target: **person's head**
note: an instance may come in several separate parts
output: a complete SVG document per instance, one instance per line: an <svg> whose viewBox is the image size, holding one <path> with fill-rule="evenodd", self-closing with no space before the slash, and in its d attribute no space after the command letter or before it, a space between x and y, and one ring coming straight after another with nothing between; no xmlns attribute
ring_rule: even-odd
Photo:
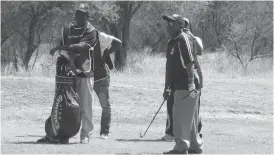
<svg viewBox="0 0 274 155"><path fill-rule="evenodd" d="M187 29L191 31L192 32L191 24L188 18L183 18L184 22L184 29Z"/></svg>
<svg viewBox="0 0 274 155"><path fill-rule="evenodd" d="M164 19L167 23L167 32L168 32L170 36L174 36L181 32L181 29L184 28L185 20L184 22L183 17L177 14L173 14L172 16L164 15L163 17L163 21Z"/></svg>
<svg viewBox="0 0 274 155"><path fill-rule="evenodd" d="M189 19L184 17L183 19L184 21L184 28L190 29L189 28L190 24Z"/></svg>
<svg viewBox="0 0 274 155"><path fill-rule="evenodd" d="M75 16L75 21L77 26L85 26L88 20L89 16L89 6L86 4L81 3L81 4L78 5L76 9Z"/></svg>

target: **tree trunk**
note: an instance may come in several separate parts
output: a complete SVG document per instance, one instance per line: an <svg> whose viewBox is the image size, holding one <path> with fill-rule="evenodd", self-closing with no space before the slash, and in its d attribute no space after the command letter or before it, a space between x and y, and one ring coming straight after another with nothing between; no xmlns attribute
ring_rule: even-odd
<svg viewBox="0 0 274 155"><path fill-rule="evenodd" d="M36 21L34 20L30 23L29 30L27 44L27 49L24 55L23 66L24 64L25 70L28 70L29 69L29 65L28 65L32 55L34 52L36 48L36 46L34 44L35 32L34 28L36 24Z"/></svg>
<svg viewBox="0 0 274 155"><path fill-rule="evenodd" d="M13 62L16 72L18 72L18 61L16 53L16 51L17 50L13 49L14 58Z"/></svg>
<svg viewBox="0 0 274 155"><path fill-rule="evenodd" d="M125 67L124 58L124 53L123 55L124 51L123 46L119 46L116 50L114 54L115 54L114 57L115 61L114 59L115 68L120 71L123 70L124 65ZM116 26L114 25L112 26L112 30L113 32L115 37L120 38L122 38L122 30L120 26Z"/></svg>
<svg viewBox="0 0 274 155"><path fill-rule="evenodd" d="M127 63L127 52L129 48L129 41L130 25L130 19L128 18L127 17L125 22L124 20L124 25L122 30L123 40L123 45L122 43L124 51L123 50L124 64L125 66Z"/></svg>

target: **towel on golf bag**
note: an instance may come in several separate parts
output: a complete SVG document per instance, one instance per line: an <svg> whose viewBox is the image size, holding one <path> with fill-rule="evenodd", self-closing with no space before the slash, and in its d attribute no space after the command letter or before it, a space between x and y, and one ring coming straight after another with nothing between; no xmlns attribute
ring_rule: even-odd
<svg viewBox="0 0 274 155"><path fill-rule="evenodd" d="M60 141L64 139L73 137L78 133L81 125L80 113L79 102L79 98L75 91L76 84L75 86L76 76L68 76L69 60L65 55L61 55L57 58L56 67L55 90L55 95L51 113L50 117L46 120L45 127L45 131L48 138L53 141Z"/></svg>

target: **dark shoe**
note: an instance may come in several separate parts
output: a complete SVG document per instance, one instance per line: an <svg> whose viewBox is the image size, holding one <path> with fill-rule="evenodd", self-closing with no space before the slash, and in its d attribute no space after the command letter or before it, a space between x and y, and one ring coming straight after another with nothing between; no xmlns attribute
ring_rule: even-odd
<svg viewBox="0 0 274 155"><path fill-rule="evenodd" d="M202 154L204 152L201 150L195 150L189 149L188 152L190 154Z"/></svg>
<svg viewBox="0 0 274 155"><path fill-rule="evenodd" d="M42 138L37 140L37 143L47 143L48 141L47 137L45 136L43 137Z"/></svg>
<svg viewBox="0 0 274 155"><path fill-rule="evenodd" d="M42 138L37 140L37 143L46 143L57 144L60 142L58 141L54 141L48 138L50 137L47 136L46 136L42 137Z"/></svg>
<svg viewBox="0 0 274 155"><path fill-rule="evenodd" d="M60 144L68 144L69 142L69 138L65 138L65 139L60 140Z"/></svg>
<svg viewBox="0 0 274 155"><path fill-rule="evenodd" d="M165 154L188 154L188 151L187 150L181 151L183 152L176 150L171 150L167 152L162 153Z"/></svg>

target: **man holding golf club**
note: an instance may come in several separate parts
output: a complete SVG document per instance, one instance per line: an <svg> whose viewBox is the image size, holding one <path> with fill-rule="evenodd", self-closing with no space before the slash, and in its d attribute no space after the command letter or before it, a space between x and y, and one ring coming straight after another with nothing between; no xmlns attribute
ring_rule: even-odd
<svg viewBox="0 0 274 155"><path fill-rule="evenodd" d="M194 41L192 37L181 30L184 26L185 22L182 16L175 14L171 16L164 15L163 18L167 23L167 31L171 37L170 41L168 43L167 49L166 80L169 83L165 85L166 90L174 91L174 103L172 111L173 113L173 132L175 140L175 147L170 151L163 153L166 154L187 154L189 150L198 150L195 152L202 152L202 144L197 128L198 123L194 116L198 103L197 101L199 92L196 90L194 82L194 70L195 54L193 51L193 45Z"/></svg>
<svg viewBox="0 0 274 155"><path fill-rule="evenodd" d="M174 95L173 97L174 92L171 92L170 88L168 88L169 81L166 81L165 83L165 87L163 95L164 99L167 100L167 118L166 123L165 136L163 136L162 140L167 141L174 141L173 131L173 127L172 110L174 102ZM195 73L194 80L196 89L198 89L200 93L198 101L198 107L196 112L195 113L195 119L197 119L198 125L198 132L201 138L202 136L202 134L200 133L202 126L201 118L200 115L199 111L200 107L200 102L201 90L203 87L203 77L201 67L197 58L196 56L195 61L194 67L195 69ZM190 35L194 40L194 48L193 52L197 55L202 55L203 51L203 47L201 39L193 35L192 33L191 24L188 18L183 18L184 22L184 29L183 27L182 31ZM168 52L167 55L168 57Z"/></svg>

